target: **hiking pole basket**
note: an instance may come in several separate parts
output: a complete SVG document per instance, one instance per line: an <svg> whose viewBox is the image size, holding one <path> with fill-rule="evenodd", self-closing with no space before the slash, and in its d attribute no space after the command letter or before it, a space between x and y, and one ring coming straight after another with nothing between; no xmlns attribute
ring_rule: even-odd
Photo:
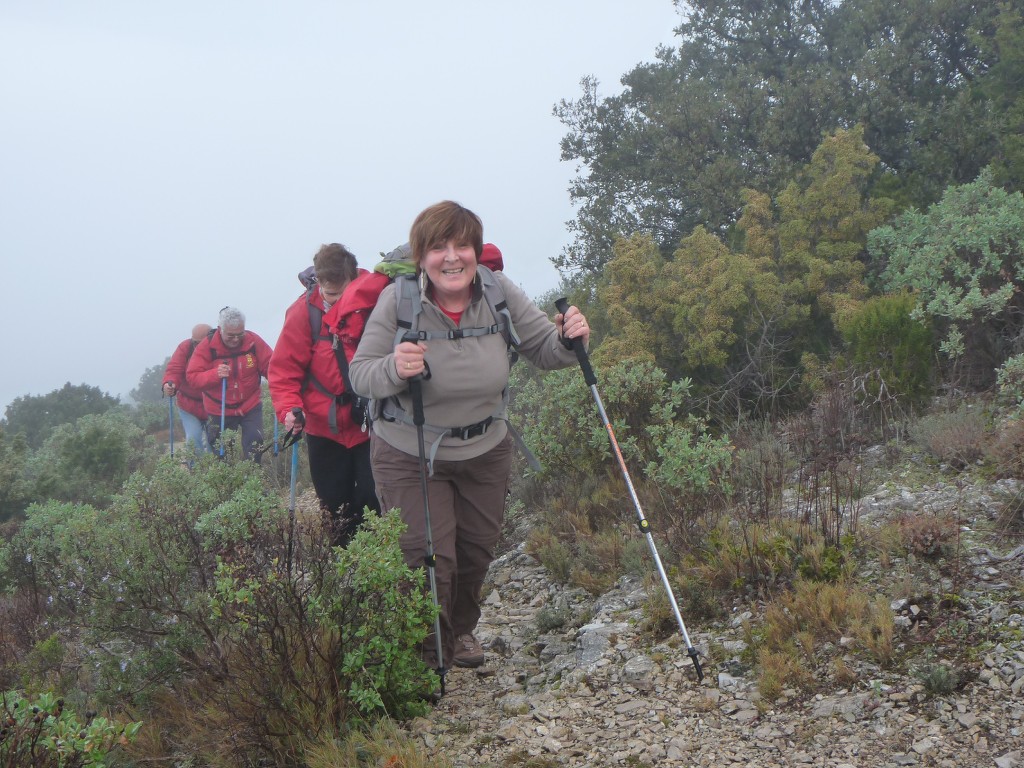
<svg viewBox="0 0 1024 768"><path fill-rule="evenodd" d="M645 537L668 597L672 611L678 623L687 651L696 671L698 682L702 681L704 676L700 663L697 650L693 646L681 614L668 577L658 552L651 532L649 523L644 514L612 427L597 388L597 379L592 368L587 351L579 337L571 340L573 348L605 428L631 497L637 516L639 529ZM560 298L555 301L556 309L564 316L569 308L567 298Z"/></svg>
<svg viewBox="0 0 1024 768"><path fill-rule="evenodd" d="M443 642L440 621L440 608L435 571L436 561L432 535L427 477L427 464L424 431L425 418L423 406L422 387L423 375L419 374L408 379L413 406L413 422L416 427L417 437L420 481L423 500L425 522L426 554L425 558L432 601L435 610L434 623L435 647L438 667L436 671L440 679L441 695L445 694L445 677L446 673L443 654ZM419 337L413 332L408 332L401 341L418 341Z"/></svg>

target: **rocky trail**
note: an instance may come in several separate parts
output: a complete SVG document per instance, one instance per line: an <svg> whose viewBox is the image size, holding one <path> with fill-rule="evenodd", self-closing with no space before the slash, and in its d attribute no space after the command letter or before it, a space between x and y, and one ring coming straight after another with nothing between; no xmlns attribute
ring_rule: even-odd
<svg viewBox="0 0 1024 768"><path fill-rule="evenodd" d="M432 755L444 757L456 766L724 766L736 764L762 768L785 766L860 767L920 766L1013 768L1024 765L1024 593L1021 589L1024 558L1002 556L978 546L963 555L964 584L959 587L975 621L999 625L1006 640L979 652L978 661L955 692L943 696L929 694L920 680L905 670L887 671L839 688L809 694L786 689L776 701L761 701L752 673L741 661L745 621L758 622L757 606L736 607L729 618L712 626L687 623L691 638L704 657L712 646L731 658L704 661L705 680L698 684L691 661L676 637L655 645L639 628L647 595L640 580L623 576L612 591L598 598L551 582L542 566L520 546L496 560L490 571L484 616L476 634L487 650L487 661L481 669L452 669L447 676L447 693L429 715L405 725ZM903 509L937 511L956 503L967 521L992 517L1001 489L987 484L958 489L941 481L918 490L887 484L865 498L862 525ZM891 603L897 632L912 632L918 608L911 599ZM585 617L585 623L573 622L544 632L553 611Z"/></svg>

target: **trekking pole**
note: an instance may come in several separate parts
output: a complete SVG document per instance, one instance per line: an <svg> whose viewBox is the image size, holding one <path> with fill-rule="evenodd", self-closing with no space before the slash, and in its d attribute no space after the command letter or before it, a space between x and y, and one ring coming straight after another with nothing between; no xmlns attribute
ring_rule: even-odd
<svg viewBox="0 0 1024 768"><path fill-rule="evenodd" d="M275 417L273 424L273 456L278 456L279 452L279 444L278 440L279 434L279 425L277 420Z"/></svg>
<svg viewBox="0 0 1024 768"><path fill-rule="evenodd" d="M294 535L296 500L296 491L299 457L299 443L297 439L292 442L290 482L289 519L288 554L289 567L292 561L292 544ZM301 408L296 407L291 410L295 417L295 421L300 427L304 427L304 414Z"/></svg>
<svg viewBox="0 0 1024 768"><path fill-rule="evenodd" d="M597 388L597 379L591 366L587 352L579 338L573 338L572 346L581 367L585 381L589 386L600 416L604 425L633 502L638 520L638 526L645 537L668 597L673 612L682 634L688 654L692 661L697 674L698 682L702 681L704 676L698 657L698 653L692 644L667 575L658 552L651 532L649 523L644 514L613 430ZM564 316L569 308L567 298L560 298L555 301L556 309Z"/></svg>
<svg viewBox="0 0 1024 768"><path fill-rule="evenodd" d="M169 428L170 450L170 457L173 458L174 454L174 401L173 397L168 397L169 411Z"/></svg>
<svg viewBox="0 0 1024 768"><path fill-rule="evenodd" d="M224 447L225 439L224 435L226 418L226 393L227 379L222 377L221 407L220 430L220 456L224 457Z"/></svg>
<svg viewBox="0 0 1024 768"><path fill-rule="evenodd" d="M443 643L440 622L440 609L435 571L436 561L432 536L432 530L429 506L424 428L425 420L423 407L422 388L423 375L421 374L408 379L413 405L413 421L417 431L417 437L420 479L423 499L425 522L426 552L425 560L433 605L435 609L434 625L435 643L438 667L436 671L439 676L441 684L441 696L445 691L445 669L443 655ZM403 336L403 341L418 341L418 336L410 332L407 338Z"/></svg>

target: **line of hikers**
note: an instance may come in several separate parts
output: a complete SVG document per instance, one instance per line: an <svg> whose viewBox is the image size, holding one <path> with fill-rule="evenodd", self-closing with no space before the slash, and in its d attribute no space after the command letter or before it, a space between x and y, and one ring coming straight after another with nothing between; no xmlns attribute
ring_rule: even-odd
<svg viewBox="0 0 1024 768"><path fill-rule="evenodd" d="M443 673L445 661L471 668L484 663L484 650L473 634L480 617L481 588L501 532L516 435L505 421L510 367L520 354L542 370L568 367L576 362L572 339L588 344L590 332L585 316L574 306L550 319L504 273L501 251L484 241L480 217L453 201L443 201L422 211L411 226L409 242L395 249L371 271L359 268L355 256L339 243L321 246L313 258L313 270L299 274L308 289L287 309L282 331L274 348L245 327L245 315L230 306L221 310L217 329L198 324L174 352L164 374L164 394L177 399L185 436L202 452L214 444L222 428L239 429L245 453L258 461L262 434L261 378L267 378L276 419L288 430L304 431L311 477L321 506L332 516L332 543L344 547L363 520L364 510L399 509L407 529L399 541L406 562L415 569L430 562L433 591L440 607L440 649L433 633L421 649L425 662Z"/></svg>

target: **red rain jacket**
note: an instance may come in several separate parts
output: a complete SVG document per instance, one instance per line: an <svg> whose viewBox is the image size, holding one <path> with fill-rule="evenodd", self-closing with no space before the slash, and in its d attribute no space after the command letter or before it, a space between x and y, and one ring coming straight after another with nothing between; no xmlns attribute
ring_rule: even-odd
<svg viewBox="0 0 1024 768"><path fill-rule="evenodd" d="M369 440L369 433L352 421L351 409L332 344L332 339L326 321L327 314L321 315L317 338L313 338L310 318L309 303L323 311L323 300L317 288L300 296L287 310L283 327L270 362L268 380L275 413L281 423L294 407L302 408L306 419L305 429L309 434L333 440L350 449ZM353 286L371 274L359 269L359 274L346 289L331 311L343 301Z"/></svg>
<svg viewBox="0 0 1024 768"><path fill-rule="evenodd" d="M173 384L176 388L177 405L180 409L189 413L204 421L207 417L203 402L201 390L190 385L186 379L186 369L194 349L200 342L195 343L189 338L179 343L166 366L162 384Z"/></svg>
<svg viewBox="0 0 1024 768"><path fill-rule="evenodd" d="M261 337L250 331L246 331L241 344L235 350L225 347L219 327L213 335L198 344L187 366L186 377L189 385L202 390L206 416L219 417L222 411L221 396L222 385L217 370L221 362L227 362L231 368L227 381L225 416L243 416L261 403L261 378L267 375L272 349Z"/></svg>

